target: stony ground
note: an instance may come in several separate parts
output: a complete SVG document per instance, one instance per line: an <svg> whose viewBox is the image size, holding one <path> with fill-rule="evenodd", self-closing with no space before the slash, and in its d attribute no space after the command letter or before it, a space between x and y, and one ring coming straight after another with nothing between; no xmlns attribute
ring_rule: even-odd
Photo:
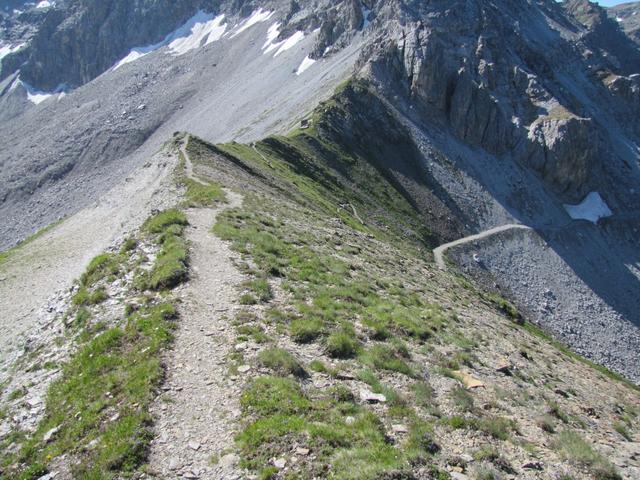
<svg viewBox="0 0 640 480"><path fill-rule="evenodd" d="M314 198L312 185L301 191L302 177L280 178L269 174L283 167L273 153L263 150L252 160L218 153L191 158L187 148L181 148L187 177L206 190L210 181L225 186L226 203L186 208L184 235L189 252L189 280L163 292L141 291L135 280L151 272L161 255L162 238L142 235L120 270L124 278L105 276L94 289L105 288L107 299L91 308L91 325L132 325L138 309L170 300L177 308L173 338L155 357L162 371L141 405L108 404L93 436L55 451L58 433L82 420L72 415L52 428L37 421L52 416L45 386L62 371L66 358L74 359L76 332L60 345L58 359L48 349L61 334L69 331L62 316L50 325L49 343L14 366L10 387L2 389L3 424L36 432L38 451L53 451L46 470L60 479L71 478L79 463L94 458L104 467L100 479L122 477L118 461L107 462L94 450L105 440L98 432L121 419L127 408L144 408L143 441L150 453L141 455L132 442L135 462L127 465L126 474L139 478L229 479L233 478L448 479L637 479L640 475L640 397L636 389L576 357L529 324L522 325L515 309L498 296L477 289L454 271L442 272L427 252L358 221L353 222L334 206L323 208L303 199ZM78 311L71 304L78 288L59 299L59 311ZM0 435L10 451L17 451L20 440L5 429ZM116 386L99 395L110 399L121 390Z"/></svg>
<svg viewBox="0 0 640 480"><path fill-rule="evenodd" d="M61 374L61 367L75 348L67 334L67 316L76 287L72 282L80 276L90 259L105 249L117 251L124 237L137 230L152 211L165 208L176 202L177 193L169 174L175 167L177 159L163 150L130 177L127 182L112 190L93 206L54 226L33 240L13 250L0 263L0 327L3 333L0 337L0 395L2 399L0 410L0 436L4 437L21 430L33 431L44 414L47 387ZM113 323L117 302L113 300L101 314L109 324ZM113 293L123 294L121 285L110 286Z"/></svg>
<svg viewBox="0 0 640 480"><path fill-rule="evenodd" d="M80 275L91 258L114 244L139 227L152 211L166 208L176 202L177 195L169 177L176 164L176 158L163 151L154 156L150 161L129 176L127 180L113 189L94 205L63 221L23 247L18 248L0 263L0 324L3 333L0 337L0 362L13 362L21 352L25 340L24 335L49 323L52 313L60 313L64 306L64 296L71 286L74 279ZM0 383L7 379L0 372Z"/></svg>
<svg viewBox="0 0 640 480"><path fill-rule="evenodd" d="M237 457L226 452L233 443L234 421L240 414L239 405L242 377L228 377L227 357L234 350L234 335L228 320L235 315L240 285L244 278L233 264L234 255L227 245L210 232L219 213L228 208L238 208L241 204L241 197L233 192L227 192L228 203L217 209L191 209L187 211L189 226L186 233L191 248L190 255L193 266L191 280L181 289L179 310L181 319L172 349L165 360L167 376L162 392L152 409L158 434L152 445L149 459L152 476L160 478L179 476L186 478L210 478L225 479L240 478L240 473L233 468L237 462ZM216 464L212 460L215 454L222 459Z"/></svg>

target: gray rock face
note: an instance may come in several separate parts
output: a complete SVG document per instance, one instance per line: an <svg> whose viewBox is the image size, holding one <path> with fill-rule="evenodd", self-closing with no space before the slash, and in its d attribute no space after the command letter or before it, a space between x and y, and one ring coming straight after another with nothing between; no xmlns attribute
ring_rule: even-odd
<svg viewBox="0 0 640 480"><path fill-rule="evenodd" d="M22 6L25 10L20 14L13 13L11 8L4 12L5 34L13 44L25 43L25 47L0 59L0 81L20 69L22 80L39 90L48 91L78 87L92 80L110 68L133 48L157 43L200 10L245 18L258 8L288 12L280 26L281 39L298 30L306 31L321 28L311 56L320 59L330 47L343 48L363 26L363 4L358 0L342 0L338 2L323 0L284 3L280 1L186 0L66 0L44 9L35 8L32 3Z"/></svg>
<svg viewBox="0 0 640 480"><path fill-rule="evenodd" d="M97 0L91 1L70 0L66 5L46 10L42 23L30 40L29 46L4 58L2 62L1 79L20 68L22 79L39 89L50 91L62 85L76 87L91 80L109 68L120 58L127 54L130 48L139 45L147 45L157 42L195 13L198 8L211 7L213 2L198 0L183 0L179 2L167 0L142 1Z"/></svg>
<svg viewBox="0 0 640 480"><path fill-rule="evenodd" d="M609 18L605 9L587 0L568 0L562 4L569 14L579 22L587 30L581 34L581 41L595 53L604 51L607 55L608 62L615 64L620 72L628 74L640 72L640 50L628 40L620 26L614 19Z"/></svg>
<svg viewBox="0 0 640 480"><path fill-rule="evenodd" d="M594 171L600 158L600 149L597 129L591 119L584 119L573 116L561 117L545 116L535 121L529 128L530 155L526 162L540 173L547 183L560 192L568 191L581 192L583 186L588 184L589 178Z"/></svg>
<svg viewBox="0 0 640 480"><path fill-rule="evenodd" d="M488 1L456 2L451 6L435 2L423 6L423 11L418 13L408 8L409 2L402 2L404 16L387 22L387 37L373 48L371 77L390 94L401 93L408 101L421 107L422 117L438 118L461 141L495 155L512 154L516 161L531 168L544 178L552 189L568 201L576 201L591 189L590 180L598 171L601 153L608 140L595 118L603 111L610 111L611 98L604 88L616 96L617 108L612 112L626 124L633 101L633 81L624 76L640 67L640 55L601 8L576 0L562 7L554 2L503 2L500 7ZM588 77L613 74L620 78L608 86L596 78L588 82L589 100L580 97L578 84Z"/></svg>
<svg viewBox="0 0 640 480"><path fill-rule="evenodd" d="M339 3L322 15L322 20L319 34L311 56L314 58L321 58L331 47L340 48L350 41L356 31L360 30L364 24L363 7L359 0L347 0L347 1Z"/></svg>

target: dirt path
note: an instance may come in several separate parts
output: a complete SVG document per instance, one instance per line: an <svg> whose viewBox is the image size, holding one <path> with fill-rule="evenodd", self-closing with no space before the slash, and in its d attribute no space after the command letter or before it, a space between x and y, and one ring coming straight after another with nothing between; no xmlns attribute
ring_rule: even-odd
<svg viewBox="0 0 640 480"><path fill-rule="evenodd" d="M152 478L232 479L242 477L236 466L237 457L229 452L234 446L233 419L239 415L240 383L229 378L226 363L233 348L235 336L230 321L234 316L239 286L244 279L232 262L234 255L227 244L213 234L211 228L222 211L240 206L243 198L234 192L226 191L228 203L218 208L202 208L186 210L189 224L185 235L190 244L191 279L180 293L183 303L179 306L180 320L172 350L166 357L167 377L162 394L152 408L152 414L156 420L157 437L152 444L149 461ZM188 167L190 161L183 146ZM217 462L211 462L214 456L219 457Z"/></svg>
<svg viewBox="0 0 640 480"><path fill-rule="evenodd" d="M20 354L25 335L38 330L49 319L39 311L72 285L73 280L78 277L92 258L128 233L136 230L155 209L163 209L176 202L176 193L171 184L170 174L173 170L177 160L175 156L163 151L154 156L147 164L131 174L127 179L107 193L94 205L86 208L67 219L32 242L19 249L0 265L0 340L0 384L9 373L8 368Z"/></svg>
<svg viewBox="0 0 640 480"><path fill-rule="evenodd" d="M507 230L516 229L531 230L531 227L519 224L507 224L484 231L477 234L471 235L440 246L433 250L434 258L437 267L442 270L446 270L446 264L444 260L444 253L449 249L456 246L477 241Z"/></svg>
<svg viewBox="0 0 640 480"><path fill-rule="evenodd" d="M193 165L189 155L187 151L187 147L190 140L190 135L186 133L185 139L181 147L181 152L185 160L185 173L187 177L196 182L202 185L208 185L207 181L204 181L195 175L193 171Z"/></svg>

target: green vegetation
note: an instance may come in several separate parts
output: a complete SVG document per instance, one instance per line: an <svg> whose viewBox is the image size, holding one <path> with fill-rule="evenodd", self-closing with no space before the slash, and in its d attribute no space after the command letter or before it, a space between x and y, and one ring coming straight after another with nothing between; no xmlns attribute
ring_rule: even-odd
<svg viewBox="0 0 640 480"><path fill-rule="evenodd" d="M473 397L469 394L467 390L463 388L458 386L453 389L451 393L451 397L454 403L461 411L466 412L470 412L474 410L474 402Z"/></svg>
<svg viewBox="0 0 640 480"><path fill-rule="evenodd" d="M252 419L237 439L243 454L242 466L260 471L262 476L274 473L267 467L269 459L295 437L317 455L317 461L302 473L305 478L321 475L329 462L333 465L332 477L344 479L375 479L387 471L409 471L411 462L420 462L429 458L433 443L425 441L426 427L420 424L413 425L411 437L402 445L398 447L389 442L382 424L374 414L349 400L352 396L344 395L312 401L294 380L274 377L260 377L251 384L241 398L241 404L246 415Z"/></svg>
<svg viewBox="0 0 640 480"><path fill-rule="evenodd" d="M312 342L322 335L324 327L321 320L312 318L305 318L301 319L292 320L289 328L291 337L298 343L308 343Z"/></svg>
<svg viewBox="0 0 640 480"><path fill-rule="evenodd" d="M258 357L259 363L268 368L269 368L282 375L294 375L300 377L306 376L306 373L303 367L293 355L284 349L274 347L261 351Z"/></svg>
<svg viewBox="0 0 640 480"><path fill-rule="evenodd" d="M9 394L8 398L10 401L14 401L23 397L26 395L26 391L23 389L16 389Z"/></svg>
<svg viewBox="0 0 640 480"><path fill-rule="evenodd" d="M80 284L84 287L89 287L95 284L102 279L111 275L118 275L121 270L121 265L123 258L116 254L110 253L103 253L93 258L89 265L80 278Z"/></svg>
<svg viewBox="0 0 640 480"><path fill-rule="evenodd" d="M517 434L519 424L498 414L514 405L525 406L536 397L526 392L486 403L481 410L467 390L455 387L449 399L460 415L444 418L438 407L444 392L437 394L424 378L433 373L456 378L455 370L471 370L482 379L495 360L482 353L491 339L476 333L485 318L468 321L469 311L458 317L451 306L478 303L478 298L518 323L522 320L515 306L497 295L485 294L430 271L428 249L433 239L406 192L402 192L385 163L399 152L385 152L386 160L368 146L342 142L341 122L348 116L349 91L361 87L346 84L345 97L331 100L312 116L310 128L282 137L271 137L252 145L228 144L215 147L195 139L190 142L193 161L212 167L235 168L260 180L267 188L245 195L243 207L223 212L212 230L243 256L243 271L251 276L240 302L258 306L250 308L276 345L291 345L287 335L305 352L321 357L307 365L314 381L303 381L299 360L284 349L270 347L258 354L257 363L272 370L273 376L260 378L247 388L243 397L243 427L237 438L243 466L256 471L259 479L284 476L268 464L272 458L287 457L293 444L307 447L314 453L297 464L287 463L286 476L293 478L411 478L420 462L432 462L435 449L431 423L479 431L487 442L511 441L515 447L530 451ZM527 344L527 367L515 368L509 381L533 387L540 350ZM352 382L364 382L372 392L384 395L385 403L355 404ZM511 467L494 451L478 452L479 460L492 464L485 478L498 478L495 468L511 474ZM397 435L388 431L395 424L409 425L409 432ZM254 327L237 328L242 340L253 335ZM434 472L434 478L445 478L437 468L424 468ZM328 374L331 386L320 388L326 378ZM277 289L277 307L271 289ZM552 412L560 419L561 409Z"/></svg>
<svg viewBox="0 0 640 480"><path fill-rule="evenodd" d="M549 401L548 404L549 410L549 414L565 423L569 423L570 419L568 415L561 409L557 402L553 401Z"/></svg>
<svg viewBox="0 0 640 480"><path fill-rule="evenodd" d="M403 360L402 356L392 349L383 345L376 345L363 352L360 356L362 363L366 365L371 366L377 369L397 372L412 377L416 376L416 375L412 368Z"/></svg>
<svg viewBox="0 0 640 480"><path fill-rule="evenodd" d="M273 295L269 283L266 279L262 278L256 278L245 283L245 286L251 291L251 296L255 301L247 304L259 303L263 303L267 302L273 298Z"/></svg>
<svg viewBox="0 0 640 480"><path fill-rule="evenodd" d="M510 318L514 320L518 320L522 319L522 316L514 305L510 302L501 296L497 294L493 293L484 293L483 297Z"/></svg>
<svg viewBox="0 0 640 480"><path fill-rule="evenodd" d="M614 430L620 434L625 440L629 441L633 441L633 438L629 431L627 426L624 423L620 422L615 422L613 425Z"/></svg>
<svg viewBox="0 0 640 480"><path fill-rule="evenodd" d="M191 207L213 206L225 200L225 195L220 185L216 184L203 184L186 177L180 180L180 182L186 189L184 206Z"/></svg>
<svg viewBox="0 0 640 480"><path fill-rule="evenodd" d="M555 446L562 456L569 461L575 463L588 469L592 476L598 480L617 480L621 478L612 464L603 456L593 449L594 448L576 432L570 430L566 430L559 433Z"/></svg>
<svg viewBox="0 0 640 480"><path fill-rule="evenodd" d="M118 253L103 253L94 258L78 281L79 287L72 299L72 309L68 314L68 335L78 346L66 365L36 362L29 369L62 368L61 376L48 388L44 417L33 434L17 432L3 440L0 470L2 478L34 479L46 474L51 460L66 454L74 478L101 479L126 478L135 474L145 463L152 434L149 407L164 376L160 355L172 339L172 331L175 327L176 310L170 300L151 293L146 293L143 304L126 304L124 317L109 324L95 320L93 307L107 298L106 283L135 270L133 283L136 287L157 289L172 287L186 278L186 244L182 236L187 221L183 213L177 210L166 210L145 221L142 233L161 248L150 272L138 268L142 257L138 251L139 240L132 236L126 240ZM19 450L5 450L11 444L19 446Z"/></svg>
<svg viewBox="0 0 640 480"><path fill-rule="evenodd" d="M443 419L442 423L453 429L466 429L479 431L484 433L493 438L504 441L508 439L511 433L516 430L516 426L515 421L500 417L479 417L481 418L472 417L468 418L457 415Z"/></svg>
<svg viewBox="0 0 640 480"><path fill-rule="evenodd" d="M121 248L121 254L123 254L131 252L135 250L135 249L138 245L138 240L134 237L128 237L124 242Z"/></svg>
<svg viewBox="0 0 640 480"><path fill-rule="evenodd" d="M188 273L188 256L186 242L183 237L184 229L188 222L184 213L174 208L157 214L145 222L142 230L154 235L154 242L161 247L152 270L139 278L137 285L140 289L160 290L172 288L186 280Z"/></svg>
<svg viewBox="0 0 640 480"><path fill-rule="evenodd" d="M326 365L320 360L317 359L312 361L309 364L309 369L315 372L323 373L327 373L328 369Z"/></svg>
<svg viewBox="0 0 640 480"><path fill-rule="evenodd" d="M263 327L259 325L250 325L247 324L243 325L236 326L236 330L241 337L238 339L245 341L247 337L251 337L256 343L266 343L269 339L265 332Z"/></svg>
<svg viewBox="0 0 640 480"><path fill-rule="evenodd" d="M344 359L354 357L358 349L358 343L349 332L343 331L338 331L331 334L326 340L326 348L327 354L331 357Z"/></svg>
<svg viewBox="0 0 640 480"><path fill-rule="evenodd" d="M72 299L72 303L77 306L87 306L96 305L104 301L109 297L104 287L100 287L90 292L86 287L82 286L79 289L73 297Z"/></svg>
<svg viewBox="0 0 640 480"><path fill-rule="evenodd" d="M164 233L173 227L174 228L173 232L179 232L180 230L174 227L183 227L189 224L185 214L179 210L175 209L170 209L158 213L147 220L142 227L143 230L152 234L160 234Z"/></svg>
<svg viewBox="0 0 640 480"><path fill-rule="evenodd" d="M157 304L143 309L128 318L125 326L108 329L84 345L64 367L62 377L50 387L47 395L45 417L35 434L24 443L16 459L3 459L3 463L14 460L25 466L16 478L30 478L33 473L43 474L49 460L63 454L76 456L79 462L73 466L75 477L101 479L115 478L134 471L144 462L146 447L151 437L148 407L154 396L154 391L163 376L159 353L171 339L171 331L174 327L175 310L171 304ZM43 440L47 432L52 439L47 443ZM86 448L93 441L94 448Z"/></svg>

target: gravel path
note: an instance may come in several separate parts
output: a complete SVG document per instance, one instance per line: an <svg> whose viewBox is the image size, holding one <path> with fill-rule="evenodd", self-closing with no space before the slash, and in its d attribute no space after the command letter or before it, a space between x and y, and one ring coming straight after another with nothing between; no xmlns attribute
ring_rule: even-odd
<svg viewBox="0 0 640 480"><path fill-rule="evenodd" d="M152 408L152 414L156 420L157 437L153 441L149 460L152 478L232 479L242 477L236 465L239 457L229 452L234 443L233 419L240 415L239 404L241 384L227 374L227 359L234 346L234 330L230 323L236 304L239 286L244 279L233 263L234 254L227 244L214 235L211 230L218 214L227 209L240 206L243 198L237 193L226 191L228 203L218 208L187 209L189 225L185 233L190 245L191 280L180 293L183 303L179 306L180 320L173 347L165 359L167 378L161 394ZM188 173L192 172L191 163L184 147Z"/></svg>
<svg viewBox="0 0 640 480"><path fill-rule="evenodd" d="M444 259L444 253L450 248L460 245L480 240L496 234L502 232L513 229L522 229L529 230L532 228L525 225L517 224L507 224L484 231L477 234L471 235L446 244L441 245L433 250L434 258L437 267L442 270L446 270L446 265Z"/></svg>
<svg viewBox="0 0 640 480"><path fill-rule="evenodd" d="M5 365L10 365L21 353L25 335L38 330L49 318L40 309L66 292L93 257L129 233L135 231L154 210L166 208L177 201L170 174L176 165L176 157L161 151L142 167L135 171L122 183L107 193L95 204L77 213L41 236L12 254L0 267L0 349L0 384L9 373Z"/></svg>

